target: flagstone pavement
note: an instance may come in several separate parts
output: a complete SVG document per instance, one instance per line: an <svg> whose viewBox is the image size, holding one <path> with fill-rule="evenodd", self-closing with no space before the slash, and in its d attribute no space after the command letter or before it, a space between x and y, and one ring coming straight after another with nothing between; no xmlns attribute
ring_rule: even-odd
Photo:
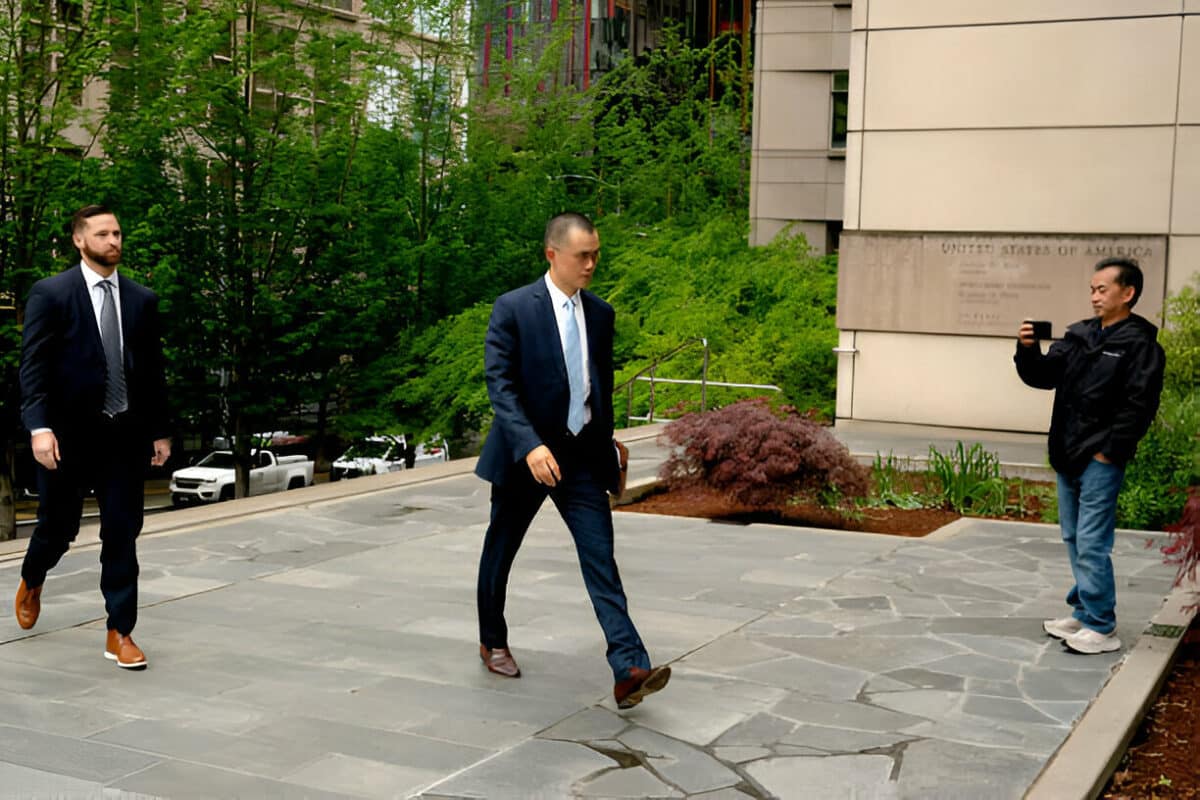
<svg viewBox="0 0 1200 800"><path fill-rule="evenodd" d="M0 621L0 797L7 798L691 798L1020 798L1124 656L1073 656L1041 632L1041 618L1061 615L1070 577L1056 526L972 520L920 539L616 513L617 552L634 619L656 663L672 664L671 685L630 712L616 711L601 633L587 601L570 537L548 503L526 538L509 585L510 642L524 674L518 681L489 675L478 661L473 582L488 511L488 486L461 469L374 493L329 500L326 486L290 493L288 506L239 518L206 522L141 538L141 612L136 634L151 663L144 673L120 671L102 657L104 628L95 545L72 549L47 582L41 621L25 633L7 611ZM1121 533L1115 549L1121 636L1131 647L1170 589L1172 574L1143 534ZM663 453L650 440L633 445L635 471L651 474ZM19 552L0 560L0 586L9 598L19 579Z"/></svg>

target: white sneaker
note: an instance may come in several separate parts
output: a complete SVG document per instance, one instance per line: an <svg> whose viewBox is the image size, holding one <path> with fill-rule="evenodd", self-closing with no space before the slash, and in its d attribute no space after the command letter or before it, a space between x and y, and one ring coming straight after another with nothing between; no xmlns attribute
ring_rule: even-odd
<svg viewBox="0 0 1200 800"><path fill-rule="evenodd" d="M1080 631L1083 627L1080 621L1072 616L1067 617L1047 620L1043 621L1043 629L1048 635L1061 640L1065 640L1070 636Z"/></svg>
<svg viewBox="0 0 1200 800"><path fill-rule="evenodd" d="M1073 652L1084 654L1097 654L1116 651L1121 648L1121 642L1114 633L1104 634L1084 626L1079 631L1063 640L1066 647Z"/></svg>

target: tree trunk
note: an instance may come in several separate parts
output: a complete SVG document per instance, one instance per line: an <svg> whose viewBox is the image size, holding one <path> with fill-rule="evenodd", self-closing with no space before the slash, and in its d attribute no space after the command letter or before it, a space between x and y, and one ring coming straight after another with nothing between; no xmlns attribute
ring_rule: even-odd
<svg viewBox="0 0 1200 800"><path fill-rule="evenodd" d="M15 447L11 437L5 440L3 449L0 453L0 541L16 539L15 496L13 477L15 461Z"/></svg>
<svg viewBox="0 0 1200 800"><path fill-rule="evenodd" d="M251 447L250 436L245 430L245 418L240 408L233 411L233 437L232 448L235 464L235 498L243 498L249 495L251 460L250 453ZM239 386L235 391L240 390Z"/></svg>
<svg viewBox="0 0 1200 800"><path fill-rule="evenodd" d="M327 392L322 392L318 405L316 432L316 451L314 455L314 469L323 469L327 461L327 451L326 434L328 418L328 404L329 400Z"/></svg>

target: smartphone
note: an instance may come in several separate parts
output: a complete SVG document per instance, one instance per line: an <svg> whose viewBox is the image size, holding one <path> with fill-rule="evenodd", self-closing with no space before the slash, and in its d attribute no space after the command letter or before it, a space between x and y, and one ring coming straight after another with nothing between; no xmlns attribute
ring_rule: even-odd
<svg viewBox="0 0 1200 800"><path fill-rule="evenodd" d="M1031 321L1033 332L1033 337L1037 340L1048 340L1052 338L1052 326L1050 321Z"/></svg>

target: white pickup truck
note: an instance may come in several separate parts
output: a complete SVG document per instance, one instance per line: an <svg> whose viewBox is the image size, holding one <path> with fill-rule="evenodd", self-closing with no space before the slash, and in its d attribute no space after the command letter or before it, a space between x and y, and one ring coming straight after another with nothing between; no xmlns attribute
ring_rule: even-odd
<svg viewBox="0 0 1200 800"><path fill-rule="evenodd" d="M213 502L233 499L235 492L235 464L232 451L220 450L211 453L194 465L174 472L170 480L171 503L177 507L193 502ZM276 457L270 450L252 451L249 493L251 496L305 487L312 484L314 465L311 460L301 455Z"/></svg>
<svg viewBox="0 0 1200 800"><path fill-rule="evenodd" d="M380 435L367 437L354 443L337 459L331 463L330 481L335 481L367 475L381 474L448 461L448 445L440 434L435 435L431 442L416 445L411 454L413 458L412 467L407 466L407 437L402 435Z"/></svg>

